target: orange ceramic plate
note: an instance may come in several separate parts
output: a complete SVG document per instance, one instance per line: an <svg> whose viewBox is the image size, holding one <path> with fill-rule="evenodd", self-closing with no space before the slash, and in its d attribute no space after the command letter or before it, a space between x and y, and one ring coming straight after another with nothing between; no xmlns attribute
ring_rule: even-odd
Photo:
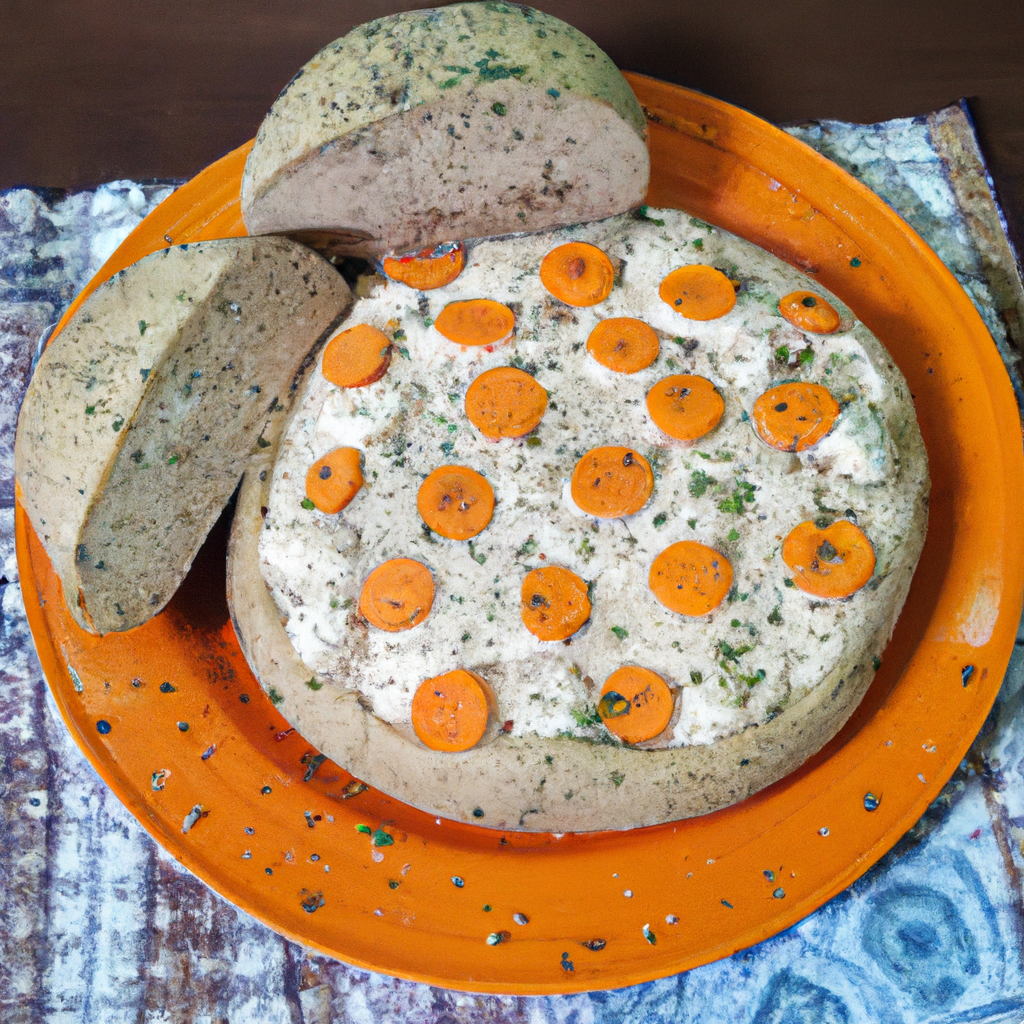
<svg viewBox="0 0 1024 1024"><path fill-rule="evenodd" d="M653 164L650 205L680 207L746 237L803 269L846 301L886 344L914 392L933 479L928 539L907 605L870 693L839 736L800 770L740 805L697 819L629 832L573 836L509 834L435 819L357 784L289 728L254 681L239 651L224 605L223 526L209 541L180 594L164 613L132 633L98 639L77 630L62 604L53 570L20 508L17 521L19 563L29 617L45 672L65 720L90 761L156 840L226 898L287 935L359 966L454 988L505 993L554 993L622 986L675 973L750 946L798 921L860 876L915 822L955 769L992 705L1009 658L1024 593L1023 473L1019 418L1005 370L975 308L938 259L880 199L812 150L742 110L674 86L634 76L630 80L649 113ZM171 196L120 246L96 281L163 245L243 233L237 201L245 147L219 161Z"/></svg>

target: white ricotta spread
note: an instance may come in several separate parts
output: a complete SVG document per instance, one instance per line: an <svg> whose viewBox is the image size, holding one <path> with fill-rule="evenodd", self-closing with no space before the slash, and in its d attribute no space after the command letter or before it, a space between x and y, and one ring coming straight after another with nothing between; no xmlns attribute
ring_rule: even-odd
<svg viewBox="0 0 1024 1024"><path fill-rule="evenodd" d="M669 746L709 743L773 717L839 666L857 666L881 652L899 612L876 593L882 580L921 546L907 531L928 486L924 460L900 458L917 427L907 386L885 350L837 299L763 250L675 211L648 211L648 220L625 216L554 232L476 243L468 251L466 269L452 285L427 293L379 278L345 324L368 323L393 337L397 352L385 377L369 387L344 391L312 373L281 446L260 542L261 569L293 645L321 683L361 691L376 715L408 732L412 695L421 681L460 666L487 678L513 735L607 737L593 709L605 677L624 664L638 664L660 673L679 695ZM780 554L783 538L802 520L853 519L873 543L878 563L870 583L845 601L818 601L795 587ZM621 520L598 520L584 514L569 498L568 480L579 457L601 445L631 446L649 460L655 475L654 494L639 513ZM688 538L715 547L733 563L734 587L727 600L707 616L691 619L666 610L647 588L650 564L665 547ZM832 432L814 447L796 455L771 449L757 438L749 418L754 402L768 387L793 378L825 385L843 408ZM463 410L467 386L485 369L512 364L528 370L549 393L549 409L528 438L489 441L472 426ZM416 494L425 475L443 464L466 465L487 477L497 497L493 520L472 542L455 542L428 532L416 509ZM426 621L405 632L386 633L369 626L356 612L362 583L375 566L396 556L418 559L432 571L437 591ZM592 618L569 642L539 642L520 620L520 586L526 572L542 565L565 566L592 584ZM725 413L717 427L692 445L670 439L650 421L644 395L656 381L675 372L710 378L724 397ZM590 242L606 252L618 268L611 296L592 308L573 309L550 297L537 276L540 261L554 246L570 240ZM658 286L668 271L692 263L714 265L740 284L735 307L717 321L687 321L658 297ZM649 368L632 375L613 374L589 357L585 342L599 319L625 316L643 319L659 332L661 354ZM510 305L518 318L514 338L499 346L466 349L443 338L431 325L448 301L486 297ZM365 452L364 487L342 514L329 516L303 506L305 475L313 462L340 445ZM824 336L802 332L780 317L780 297L804 287L826 297L843 316L838 332Z"/></svg>

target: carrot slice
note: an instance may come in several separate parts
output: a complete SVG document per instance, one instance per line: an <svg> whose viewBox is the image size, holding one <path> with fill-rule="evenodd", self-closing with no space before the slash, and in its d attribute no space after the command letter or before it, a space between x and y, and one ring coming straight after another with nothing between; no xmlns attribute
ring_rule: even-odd
<svg viewBox="0 0 1024 1024"><path fill-rule="evenodd" d="M608 256L600 249L587 243L571 242L557 247L549 252L542 260L539 271L541 282L551 295L572 307L585 307L594 305L604 300L610 294L614 281L614 269Z"/></svg>
<svg viewBox="0 0 1024 1024"><path fill-rule="evenodd" d="M447 339L463 346L480 346L500 343L511 337L515 326L515 315L510 308L496 301L487 299L474 299L452 302L445 306L434 322L434 327Z"/></svg>
<svg viewBox="0 0 1024 1024"><path fill-rule="evenodd" d="M419 562L409 558L398 558L384 562L371 572L364 583L359 600L359 611L370 624L380 629L392 632L407 630L421 623L430 612L435 592L434 580L430 570Z"/></svg>
<svg viewBox="0 0 1024 1024"><path fill-rule="evenodd" d="M467 417L485 436L494 439L505 437L521 437L533 430L539 423L546 410L548 399L547 392L530 374L516 368L506 366L488 370L478 376L467 390L465 405Z"/></svg>
<svg viewBox="0 0 1024 1024"><path fill-rule="evenodd" d="M414 731L422 743L433 750L445 752L458 752L470 749L483 738L492 714L496 713L497 705L493 692L487 682L477 674L463 669L457 669L423 681L413 696L411 715Z"/></svg>
<svg viewBox="0 0 1024 1024"><path fill-rule="evenodd" d="M382 331L367 324L358 324L335 335L328 343L324 351L322 362L322 372L327 380L339 387L354 388L367 386L377 381L386 373L391 361L392 342Z"/></svg>
<svg viewBox="0 0 1024 1024"><path fill-rule="evenodd" d="M382 262L382 269L388 277L421 291L432 290L452 283L464 269L466 252L464 243L447 243L398 256L385 256Z"/></svg>
<svg viewBox="0 0 1024 1024"><path fill-rule="evenodd" d="M673 693L663 678L651 670L634 665L620 667L609 675L602 688L598 711L605 727L622 741L628 743L639 743L654 738L667 728L672 716L674 704Z"/></svg>
<svg viewBox="0 0 1024 1024"><path fill-rule="evenodd" d="M545 641L564 640L576 633L589 618L591 609L586 582L570 570L555 566L545 566L529 571L523 581L521 591L521 614L525 627L539 639Z"/></svg>
<svg viewBox="0 0 1024 1024"><path fill-rule="evenodd" d="M858 526L847 520L838 520L825 529L820 529L811 521L802 522L790 532L783 543L782 556L785 563L794 573L794 581L800 589L817 597L828 598L846 598L862 588L870 579L874 571L876 559L871 542Z"/></svg>
<svg viewBox="0 0 1024 1024"><path fill-rule="evenodd" d="M572 475L570 489L573 502L587 514L603 518L617 518L634 514L641 509L650 497L653 487L653 473L647 460L632 449L618 446L593 448L579 460Z"/></svg>
<svg viewBox="0 0 1024 1024"><path fill-rule="evenodd" d="M484 477L468 467L449 465L438 468L428 475L421 485L417 497L417 508L426 525L436 533L454 540L466 540L479 534L489 523L493 513L495 502L493 489Z"/></svg>
<svg viewBox="0 0 1024 1024"><path fill-rule="evenodd" d="M776 386L759 396L753 405L752 420L758 437L768 445L782 451L798 452L813 446L828 434L840 413L840 407L829 391L821 385L801 382L791 382Z"/></svg>
<svg viewBox="0 0 1024 1024"><path fill-rule="evenodd" d="M660 344L657 334L651 326L637 318L619 317L600 321L590 334L587 343L588 351L598 363L615 372L626 374L632 374L644 369L653 363L659 354Z"/></svg>
<svg viewBox="0 0 1024 1024"><path fill-rule="evenodd" d="M707 434L719 423L724 411L724 400L714 384L706 378L694 375L672 375L657 382L647 393L646 402L651 419L668 436L680 440L693 441Z"/></svg>
<svg viewBox="0 0 1024 1024"><path fill-rule="evenodd" d="M788 322L803 330L820 334L832 333L839 327L841 318L839 313L834 306L821 296L807 290L798 290L784 296L779 303L779 311Z"/></svg>
<svg viewBox="0 0 1024 1024"><path fill-rule="evenodd" d="M363 485L361 466L362 454L358 448L342 447L333 450L315 462L307 473L305 484L306 495L321 512L334 515L344 509L352 500Z"/></svg>
<svg viewBox="0 0 1024 1024"><path fill-rule="evenodd" d="M725 274L710 266L697 264L682 267L672 271L662 280L659 290L660 297L676 311L688 319L703 321L715 319L725 315L735 306L736 294L733 284Z"/></svg>
<svg viewBox="0 0 1024 1024"><path fill-rule="evenodd" d="M675 612L692 617L707 614L721 604L732 586L733 570L730 561L717 550L696 541L683 541L669 546L654 559L649 572L649 586L655 597L666 607Z"/></svg>

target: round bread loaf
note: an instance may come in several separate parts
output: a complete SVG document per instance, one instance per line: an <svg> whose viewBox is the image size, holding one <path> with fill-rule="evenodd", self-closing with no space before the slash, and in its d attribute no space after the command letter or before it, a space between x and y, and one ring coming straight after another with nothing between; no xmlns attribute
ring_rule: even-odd
<svg viewBox="0 0 1024 1024"><path fill-rule="evenodd" d="M20 411L14 462L26 510L60 578L68 607L81 627L100 633L130 629L154 616L173 595L207 534L233 493L250 454L272 445L304 372L326 334L351 306L351 294L341 275L316 252L282 238L238 238L176 246L155 253L115 275L91 295L42 354Z"/></svg>
<svg viewBox="0 0 1024 1024"><path fill-rule="evenodd" d="M605 53L576 29L538 10L510 3L488 1L403 13L365 24L324 48L287 85L261 125L242 182L242 214L250 234L288 233L334 252L369 256L432 245L442 241L541 229L609 216L642 203L650 174L644 115L627 82Z"/></svg>
<svg viewBox="0 0 1024 1024"><path fill-rule="evenodd" d="M398 351L385 375L364 387L344 388L313 372L271 466L243 482L229 557L229 604L249 663L289 721L324 752L371 785L435 814L487 826L545 832L635 827L707 812L742 799L794 769L839 730L868 687L909 587L926 529L928 479L925 455L907 386L883 347L840 301L757 247L673 211L648 211L554 232L472 245L462 275L446 287L421 294L399 282L380 280L347 321L382 331ZM481 740L469 750L428 750L415 727L414 695L422 683L464 669L488 684L498 708ZM381 629L361 615L360 591L382 562L412 559L434 580L430 598L410 603L409 619ZM474 417L473 383L506 366L514 389L492 402L520 402L522 377L533 378L548 396L524 431L492 438ZM342 512L328 515L308 499L308 470L338 445L363 451L362 486ZM607 683L653 673L666 682L674 708L655 736L616 727L624 697ZM530 612L558 595L525 582L545 567L559 567L584 581L567 635L539 630ZM515 314L513 338L481 346L471 325L453 338L436 328L444 309L480 308L482 296ZM587 260L615 271L596 303L570 305L553 296L566 283L544 273L553 252L572 287L587 277ZM456 467L463 496L422 507L423 482ZM667 388L694 413L683 426L651 400ZM482 478L494 512L477 516L469 484ZM611 346L603 335L626 320L647 325ZM473 514L472 531L453 529L445 521L464 506ZM628 483L597 502L576 488L603 490L609 480Z"/></svg>

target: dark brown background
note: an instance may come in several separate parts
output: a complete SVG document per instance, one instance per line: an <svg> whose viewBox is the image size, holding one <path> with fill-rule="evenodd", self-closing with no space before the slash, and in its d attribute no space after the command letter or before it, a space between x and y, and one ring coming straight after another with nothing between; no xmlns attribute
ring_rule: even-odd
<svg viewBox="0 0 1024 1024"><path fill-rule="evenodd" d="M387 13L426 5L420 0L6 0L0 4L0 188L21 184L73 187L119 178L187 177L252 136L277 92L322 45L359 23ZM1024 0L675 0L536 0L538 6L586 31L622 67L705 91L778 123L825 118L867 122L924 113L967 96L1016 243L1024 243Z"/></svg>

